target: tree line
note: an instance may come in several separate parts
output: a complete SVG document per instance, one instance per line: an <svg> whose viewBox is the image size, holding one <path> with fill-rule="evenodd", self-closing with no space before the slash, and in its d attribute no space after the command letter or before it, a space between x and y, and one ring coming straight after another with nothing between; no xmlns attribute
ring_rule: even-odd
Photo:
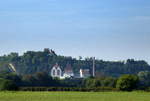
<svg viewBox="0 0 150 101"><path fill-rule="evenodd" d="M30 91L126 91L139 90L143 90L150 91L150 72L146 71L141 71L143 72L139 72L137 75L129 74L122 75L119 77L110 77L106 76L98 77L90 77L85 79L81 78L75 79L77 78L71 79L64 79L62 80L58 78L53 78L45 72L38 72L34 74L18 75L14 73L10 73L6 72L0 73L0 90L11 90Z"/></svg>
<svg viewBox="0 0 150 101"><path fill-rule="evenodd" d="M16 70L18 75L33 74L37 72L43 72L50 73L50 71L54 64L57 63L61 66L62 69L64 69L68 63L71 64L72 67L75 74L78 74L80 68L85 69L90 69L92 72L92 61L93 61L92 57L88 57L84 59L81 57L78 59L71 57L72 56L69 57L58 55L52 50L46 48L42 51L28 51L23 54L24 55L19 55L18 53L14 53L14 52L7 55L1 56L0 57L0 72L11 72L9 64L13 64ZM127 74L136 74L140 72L141 71L150 71L150 67L148 63L146 61L142 60L135 61L134 59L129 59L125 61L107 61L96 59L95 62L96 75L97 77L106 76L119 77L120 75Z"/></svg>
<svg viewBox="0 0 150 101"><path fill-rule="evenodd" d="M140 89L145 90L149 90L150 84L150 67L148 63L143 60L140 60L136 61L133 59L129 59L126 61L107 61L96 59L95 62L96 76L87 78L86 79L76 78L60 80L59 78L52 78L50 75L50 71L54 64L58 63L61 67L63 70L66 66L66 64L71 64L72 67L75 74L78 74L80 68L85 69L90 69L92 72L92 61L93 61L92 57L88 57L84 59L83 60L81 56L79 59L58 55L52 50L46 49L43 50L45 51L28 51L23 54L24 55L20 55L17 53L11 53L7 55L1 56L0 57L0 90L46 90L51 91L56 90L68 91L66 90L75 91L95 91L112 90L116 91L119 90L126 91L130 91ZM10 63L13 64L13 65L17 72L13 72L10 68Z"/></svg>

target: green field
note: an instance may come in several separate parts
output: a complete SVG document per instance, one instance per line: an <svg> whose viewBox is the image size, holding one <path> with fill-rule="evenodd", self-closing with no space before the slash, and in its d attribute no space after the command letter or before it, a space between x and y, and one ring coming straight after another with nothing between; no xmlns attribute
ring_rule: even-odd
<svg viewBox="0 0 150 101"><path fill-rule="evenodd" d="M126 92L96 92L98 93L90 92L0 92L0 101L150 101L150 93L142 92L130 92L132 93Z"/></svg>

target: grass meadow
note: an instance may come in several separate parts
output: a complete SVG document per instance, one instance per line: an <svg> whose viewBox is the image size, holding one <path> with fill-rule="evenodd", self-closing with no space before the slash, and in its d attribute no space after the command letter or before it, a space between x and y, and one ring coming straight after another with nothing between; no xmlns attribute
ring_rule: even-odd
<svg viewBox="0 0 150 101"><path fill-rule="evenodd" d="M0 92L0 101L150 101L150 93L144 92Z"/></svg>

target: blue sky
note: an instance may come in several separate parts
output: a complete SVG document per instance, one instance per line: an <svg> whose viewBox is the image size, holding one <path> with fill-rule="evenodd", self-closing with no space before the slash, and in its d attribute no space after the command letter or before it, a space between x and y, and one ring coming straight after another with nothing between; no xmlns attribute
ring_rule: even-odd
<svg viewBox="0 0 150 101"><path fill-rule="evenodd" d="M86 57L95 56L100 59L107 60L124 60L129 58L133 58L137 60L142 59L147 60L150 64L150 12L149 14L150 6L150 0L4 0L0 2L0 55L7 54L11 52L17 52L22 53L28 50L34 50L36 51L43 50L43 48L51 48L55 50L59 54L67 56L71 56L76 57L81 56Z"/></svg>

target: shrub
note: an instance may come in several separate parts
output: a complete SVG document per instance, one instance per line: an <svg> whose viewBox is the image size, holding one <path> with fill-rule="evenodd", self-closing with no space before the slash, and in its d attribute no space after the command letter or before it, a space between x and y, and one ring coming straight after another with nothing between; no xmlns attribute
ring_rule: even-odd
<svg viewBox="0 0 150 101"><path fill-rule="evenodd" d="M0 79L0 90L17 90L18 87L16 85L13 81L5 79Z"/></svg>
<svg viewBox="0 0 150 101"><path fill-rule="evenodd" d="M138 77L134 75L124 75L120 77L117 81L116 88L120 89L118 90L127 91L131 91L137 87L138 79Z"/></svg>

